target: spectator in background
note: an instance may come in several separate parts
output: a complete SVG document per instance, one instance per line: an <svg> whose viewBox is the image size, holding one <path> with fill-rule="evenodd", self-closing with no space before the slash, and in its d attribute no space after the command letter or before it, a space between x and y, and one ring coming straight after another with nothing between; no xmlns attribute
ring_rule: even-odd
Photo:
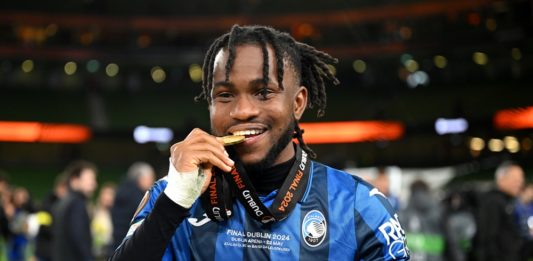
<svg viewBox="0 0 533 261"><path fill-rule="evenodd" d="M406 207L401 213L400 218L400 222L403 226L406 233L407 242L408 246L411 251L411 260L416 261L436 261L443 260L442 257L444 250L444 240L442 230L442 222L441 218L442 212L438 202L432 195L427 183L421 180L415 180L410 187L411 194Z"/></svg>
<svg viewBox="0 0 533 261"><path fill-rule="evenodd" d="M106 260L114 249L111 249L112 245L112 235L113 229L110 212L115 198L115 185L112 183L105 183L100 191L94 213L91 225L93 240L93 247L95 256L97 260Z"/></svg>
<svg viewBox="0 0 533 261"><path fill-rule="evenodd" d="M39 215L44 215L52 221L52 210L57 203L68 193L67 177L63 174L56 176L53 191L48 194L42 201ZM48 224L48 222L43 222L39 228L39 231L36 237L35 250L35 255L38 261L52 261L52 241L53 239L51 225L53 224Z"/></svg>
<svg viewBox="0 0 533 261"><path fill-rule="evenodd" d="M90 228L90 219L87 208L87 201L92 195L97 187L96 176L97 171L95 165L89 162L83 161L77 161L72 163L66 168L65 172L68 182L68 194L63 198L59 202L54 210L53 221L53 235L54 239L52 256L54 261L70 261L75 260L80 261L93 260L92 249L92 240Z"/></svg>
<svg viewBox="0 0 533 261"><path fill-rule="evenodd" d="M13 190L12 201L15 211L9 225L12 235L8 244L9 248L8 259L12 261L20 261L29 259L27 248L29 243L28 228L28 223L27 223L29 214L34 213L34 208L28 190L23 187L18 187Z"/></svg>
<svg viewBox="0 0 533 261"><path fill-rule="evenodd" d="M151 187L155 180L155 172L150 164L143 162L135 162L130 167L127 174L127 179L122 182L117 189L114 203L111 211L113 227L113 249L115 249L119 246L126 234L129 228L131 220L139 203L147 190Z"/></svg>
<svg viewBox="0 0 533 261"><path fill-rule="evenodd" d="M528 258L533 258L533 183L528 183L521 192L518 198L515 211L522 236L524 240L521 253L522 257L522 260L528 260Z"/></svg>
<svg viewBox="0 0 533 261"><path fill-rule="evenodd" d="M6 242L9 236L9 230L8 225L10 217L5 209L9 209L9 205L8 207L7 204L11 204L9 198L10 198L9 194L9 186L8 182L7 177L1 170L0 173L0 260L4 260L7 259L6 252L7 254L6 246Z"/></svg>
<svg viewBox="0 0 533 261"><path fill-rule="evenodd" d="M393 208L395 212L399 211L400 207L400 203L398 197L397 197L390 192L390 181L389 176L386 171L386 168L382 167L381 166L378 170L376 177L373 179L371 183L382 193L386 196L389 202Z"/></svg>
<svg viewBox="0 0 533 261"><path fill-rule="evenodd" d="M462 191L456 190L452 190L447 197L443 200L444 205L443 218L445 239L446 241L445 256L445 260L454 261L464 261L468 260L468 254L471 250L472 245L472 241L476 232L476 222L474 217L476 193L471 190Z"/></svg>
<svg viewBox="0 0 533 261"><path fill-rule="evenodd" d="M503 162L497 169L495 174L496 188L485 193L480 199L477 220L478 227L475 239L474 251L475 259L480 261L503 260L509 261L520 260L520 251L522 244L522 239L519 228L514 215L515 201L520 192L524 182L524 174L522 168L514 162Z"/></svg>

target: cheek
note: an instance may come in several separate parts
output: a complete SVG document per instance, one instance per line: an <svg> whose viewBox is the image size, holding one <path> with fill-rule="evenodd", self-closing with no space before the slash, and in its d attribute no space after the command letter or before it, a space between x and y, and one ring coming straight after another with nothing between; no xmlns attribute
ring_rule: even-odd
<svg viewBox="0 0 533 261"><path fill-rule="evenodd" d="M214 133L213 134L220 136L221 136L224 128L225 122L228 116L223 114L222 110L218 109L213 106L210 106L209 113L210 111L210 119L211 129Z"/></svg>

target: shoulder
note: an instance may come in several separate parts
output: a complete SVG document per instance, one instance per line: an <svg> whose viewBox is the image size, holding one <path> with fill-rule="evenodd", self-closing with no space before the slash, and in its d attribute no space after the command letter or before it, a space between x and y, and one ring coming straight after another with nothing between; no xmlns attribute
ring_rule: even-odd
<svg viewBox="0 0 533 261"><path fill-rule="evenodd" d="M152 210L157 200L160 195L164 190L168 184L167 177L164 177L155 182L149 190L145 194L141 201L138 205L137 209L135 212L134 217L132 221L134 223L147 217Z"/></svg>
<svg viewBox="0 0 533 261"><path fill-rule="evenodd" d="M371 191L375 188L366 181L360 177L356 175L351 174L345 171L337 169L315 161L313 161L313 169L314 175L327 175L328 182L331 182L339 186L334 186L335 188L340 189L348 189L358 193L364 198L369 196Z"/></svg>
<svg viewBox="0 0 533 261"><path fill-rule="evenodd" d="M159 195L162 191L163 192L166 187L168 183L168 176L166 176L156 181L149 190L151 194L155 194Z"/></svg>
<svg viewBox="0 0 533 261"><path fill-rule="evenodd" d="M313 171L314 175L326 175L328 176L328 180L349 182L352 183L362 181L362 179L345 171L337 169L316 161L312 161L312 163Z"/></svg>

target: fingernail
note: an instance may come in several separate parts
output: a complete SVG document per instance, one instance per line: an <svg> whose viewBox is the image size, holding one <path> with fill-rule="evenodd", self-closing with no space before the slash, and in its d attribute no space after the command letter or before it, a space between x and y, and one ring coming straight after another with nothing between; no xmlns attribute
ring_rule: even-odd
<svg viewBox="0 0 533 261"><path fill-rule="evenodd" d="M225 149L224 151L225 155L228 156L230 155L228 153Z"/></svg>

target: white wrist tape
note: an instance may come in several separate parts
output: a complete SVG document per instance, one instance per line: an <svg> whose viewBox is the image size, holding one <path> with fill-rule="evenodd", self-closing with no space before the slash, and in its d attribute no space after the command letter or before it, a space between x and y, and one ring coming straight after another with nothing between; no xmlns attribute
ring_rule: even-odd
<svg viewBox="0 0 533 261"><path fill-rule="evenodd" d="M193 171L181 173L177 171L173 164L169 158L170 163L169 168L169 172L167 178L168 182L164 192L172 201L181 206L185 208L190 208L197 199L201 194L201 190L203 185L206 178L201 167Z"/></svg>

